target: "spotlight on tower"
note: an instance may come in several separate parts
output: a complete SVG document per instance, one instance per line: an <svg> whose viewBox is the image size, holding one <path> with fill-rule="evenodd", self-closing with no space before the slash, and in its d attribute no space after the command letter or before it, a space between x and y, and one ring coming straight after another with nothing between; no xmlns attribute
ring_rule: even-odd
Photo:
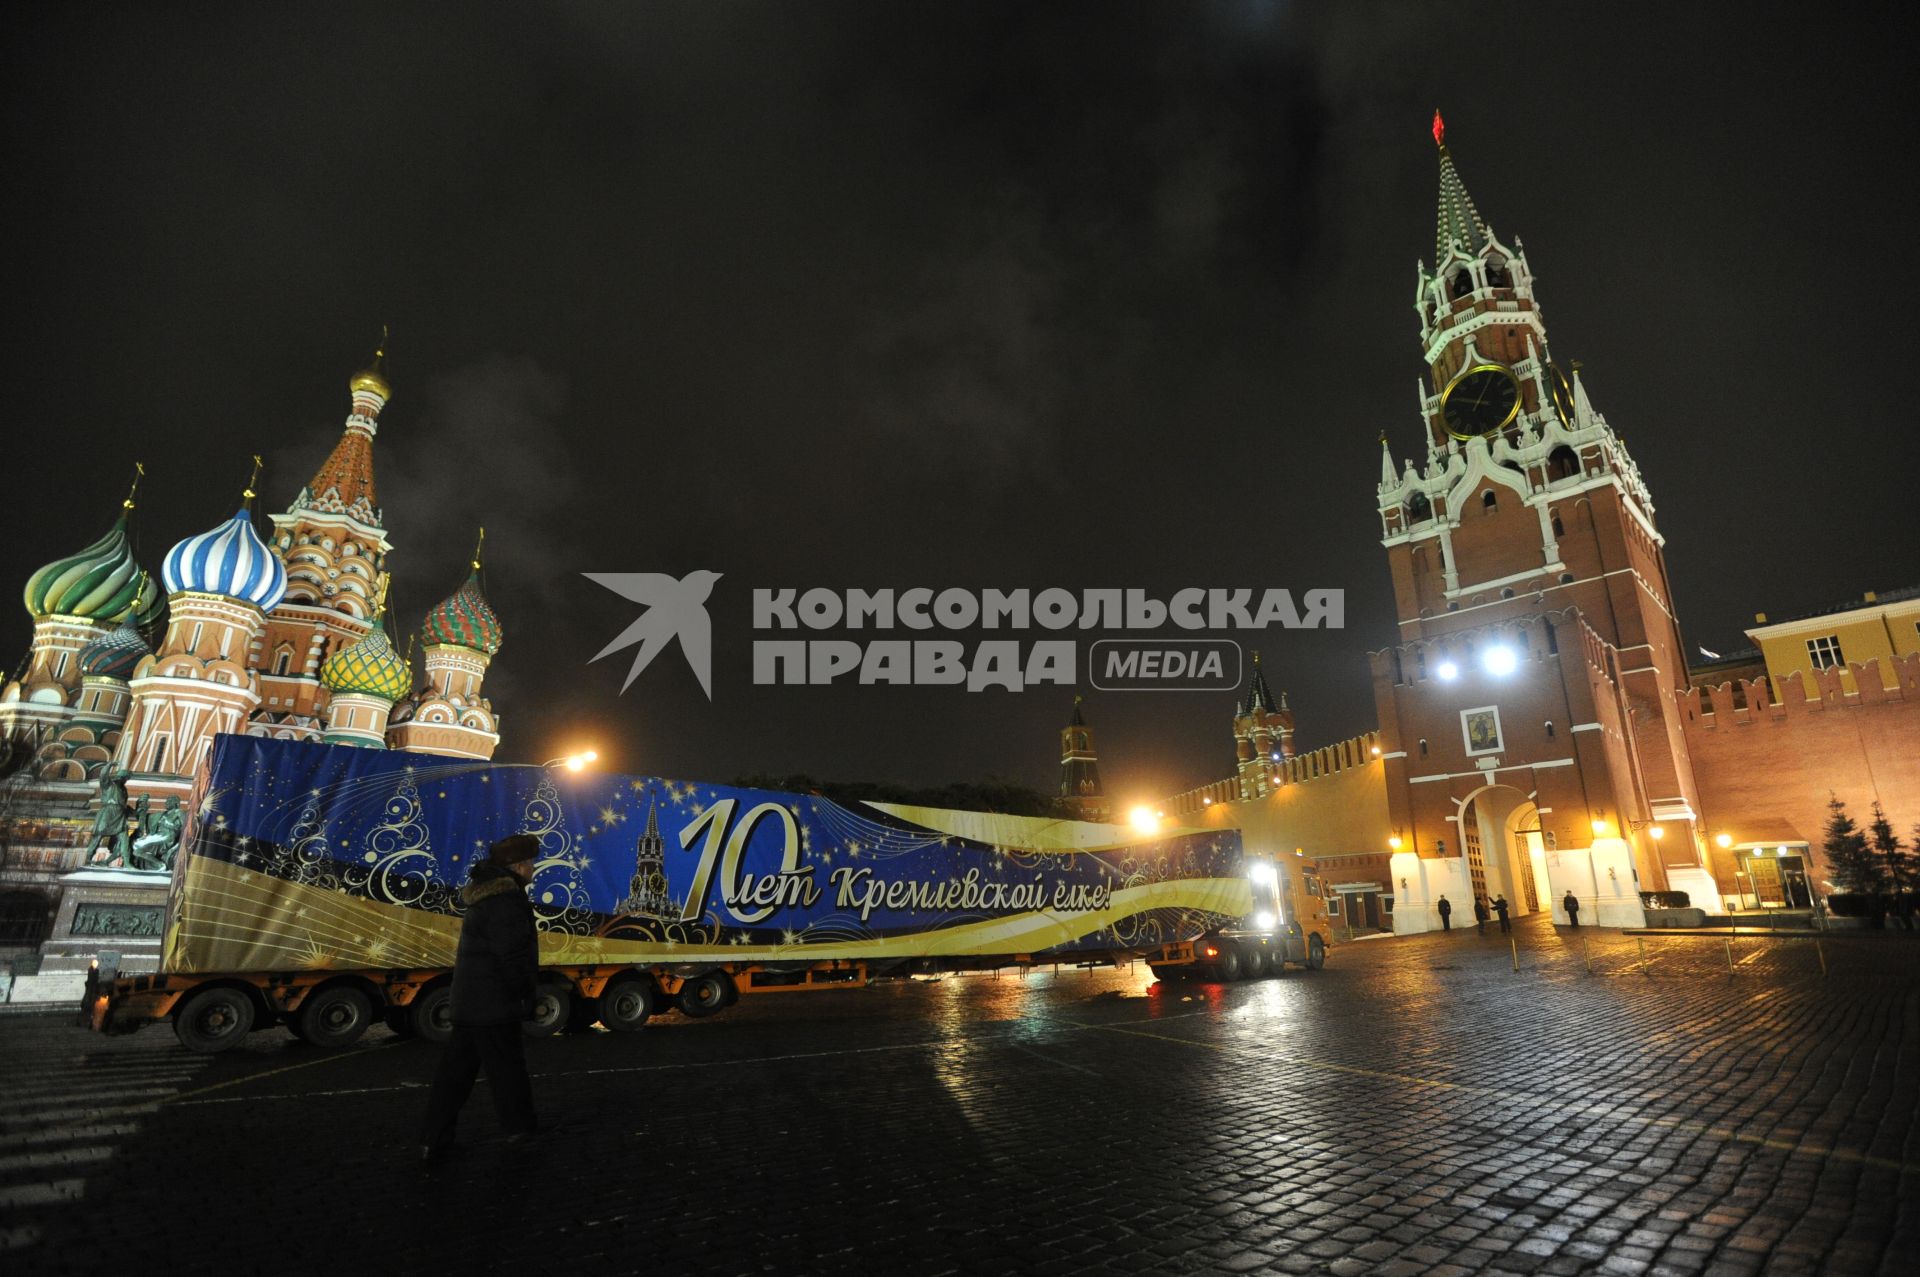
<svg viewBox="0 0 1920 1277"><path fill-rule="evenodd" d="M1513 674L1517 668L1518 658L1513 648L1503 645L1495 645L1486 649L1482 656L1482 664L1489 674L1503 677Z"/></svg>
<svg viewBox="0 0 1920 1277"><path fill-rule="evenodd" d="M542 764L542 767L564 766L568 771L579 772L598 759L596 750L588 749L572 754L553 758Z"/></svg>
<svg viewBox="0 0 1920 1277"><path fill-rule="evenodd" d="M1153 808L1140 804L1129 811L1129 822L1135 830L1144 834L1153 834L1159 830L1160 818Z"/></svg>
<svg viewBox="0 0 1920 1277"><path fill-rule="evenodd" d="M1459 677L1459 666L1451 660L1443 660L1436 666L1436 674L1442 681L1453 681Z"/></svg>

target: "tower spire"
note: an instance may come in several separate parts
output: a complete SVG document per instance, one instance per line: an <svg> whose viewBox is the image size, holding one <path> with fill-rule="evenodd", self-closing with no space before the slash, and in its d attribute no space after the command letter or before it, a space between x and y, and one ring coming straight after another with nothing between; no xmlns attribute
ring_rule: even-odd
<svg viewBox="0 0 1920 1277"><path fill-rule="evenodd" d="M1489 236L1489 231L1460 178L1445 140L1445 125L1440 113L1436 108L1432 129L1438 151L1440 171L1435 260L1436 271L1448 256L1450 245L1457 245L1462 253L1475 254L1484 246Z"/></svg>

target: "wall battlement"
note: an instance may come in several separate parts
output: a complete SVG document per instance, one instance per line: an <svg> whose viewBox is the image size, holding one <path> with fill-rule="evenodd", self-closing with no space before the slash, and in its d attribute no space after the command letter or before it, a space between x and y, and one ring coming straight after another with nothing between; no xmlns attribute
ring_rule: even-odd
<svg viewBox="0 0 1920 1277"><path fill-rule="evenodd" d="M1301 752L1286 760L1270 765L1278 787L1309 783L1373 761L1380 746L1379 732L1371 731L1327 746ZM1234 776L1171 796L1164 804L1168 817L1197 813L1217 803L1242 801L1243 797L1240 778Z"/></svg>
<svg viewBox="0 0 1920 1277"><path fill-rule="evenodd" d="M1847 666L1858 692L1847 691L1841 666L1814 671L1810 680L1798 671L1779 677L1780 697L1774 699L1767 677L1690 688L1682 695L1682 714L1689 729L1711 731L1731 727L1767 728L1810 714L1891 704L1908 704L1920 712L1920 652L1891 659L1895 686L1887 688L1879 658Z"/></svg>

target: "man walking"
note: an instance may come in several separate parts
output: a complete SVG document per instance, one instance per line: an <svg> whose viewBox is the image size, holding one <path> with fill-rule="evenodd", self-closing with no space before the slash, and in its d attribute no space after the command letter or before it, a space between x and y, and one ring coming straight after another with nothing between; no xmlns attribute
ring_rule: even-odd
<svg viewBox="0 0 1920 1277"><path fill-rule="evenodd" d="M466 909L454 967L451 1000L452 1034L445 1047L432 1086L422 1137L422 1157L431 1162L452 1149L456 1122L480 1072L485 1070L499 1122L516 1144L538 1129L523 1052L522 1022L530 1010L536 987L538 952L533 913L524 889L532 879L539 843L532 835L518 834L491 844L487 859L474 869L461 897Z"/></svg>
<svg viewBox="0 0 1920 1277"><path fill-rule="evenodd" d="M1509 914L1510 906L1502 893L1495 900L1492 907L1498 918L1502 933L1510 933L1511 927Z"/></svg>
<svg viewBox="0 0 1920 1277"><path fill-rule="evenodd" d="M1438 899L1437 906L1442 925L1443 931L1450 931L1450 920L1452 909L1451 903L1443 893Z"/></svg>
<svg viewBox="0 0 1920 1277"><path fill-rule="evenodd" d="M1564 898L1562 903L1569 920L1569 926L1574 929L1579 929L1579 920L1580 904L1574 893L1570 889Z"/></svg>
<svg viewBox="0 0 1920 1277"><path fill-rule="evenodd" d="M1474 912L1477 934L1484 935L1484 929L1489 917L1489 912L1484 897L1478 895L1474 896Z"/></svg>

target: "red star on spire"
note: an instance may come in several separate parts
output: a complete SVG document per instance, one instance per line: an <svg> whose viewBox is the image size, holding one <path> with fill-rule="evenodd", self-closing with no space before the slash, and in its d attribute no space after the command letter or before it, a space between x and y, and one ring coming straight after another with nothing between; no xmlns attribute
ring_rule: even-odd
<svg viewBox="0 0 1920 1277"><path fill-rule="evenodd" d="M1432 123L1432 133L1437 146L1444 146L1444 137L1445 127L1440 111L1436 108Z"/></svg>

